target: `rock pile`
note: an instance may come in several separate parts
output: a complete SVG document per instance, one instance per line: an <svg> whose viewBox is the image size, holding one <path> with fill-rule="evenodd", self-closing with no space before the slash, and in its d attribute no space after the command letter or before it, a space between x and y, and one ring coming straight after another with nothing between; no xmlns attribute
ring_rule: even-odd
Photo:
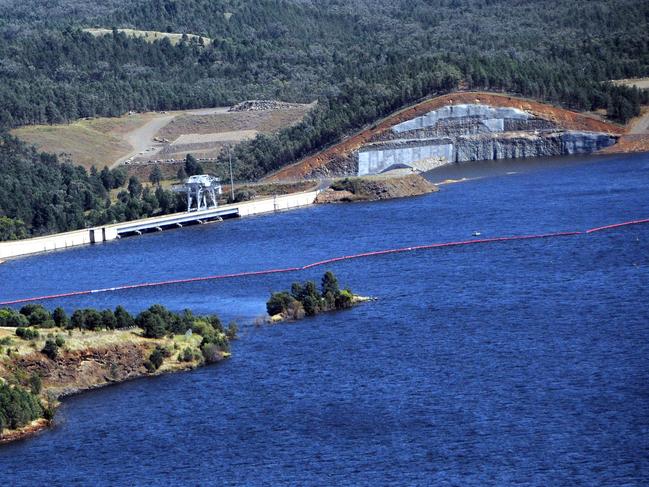
<svg viewBox="0 0 649 487"><path fill-rule="evenodd" d="M301 105L284 102L272 100L247 100L230 107L228 111L231 112L258 111L288 109L298 107Z"/></svg>

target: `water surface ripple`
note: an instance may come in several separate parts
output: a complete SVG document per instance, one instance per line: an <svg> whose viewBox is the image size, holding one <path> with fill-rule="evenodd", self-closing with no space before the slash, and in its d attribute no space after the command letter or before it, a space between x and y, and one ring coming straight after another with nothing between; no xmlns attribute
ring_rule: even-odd
<svg viewBox="0 0 649 487"><path fill-rule="evenodd" d="M331 266L344 284L379 300L348 311L277 326L252 326L270 291L288 287L293 276L274 275L109 293L52 301L48 305L108 307L123 303L134 312L158 301L177 311L189 307L200 313L215 312L244 325L229 362L191 372L129 382L67 399L58 414L56 427L34 438L0 448L0 485L477 485L648 485L649 473L649 225L639 225L580 238L521 241L402 254L338 263ZM443 186L442 192L423 197L370 204L327 206L174 231L8 262L0 266L0 299L271 267L284 267L367 250L467 239L477 230L485 236L576 230L648 215L649 155L594 158L591 162ZM318 279L324 269L317 268L298 276Z"/></svg>

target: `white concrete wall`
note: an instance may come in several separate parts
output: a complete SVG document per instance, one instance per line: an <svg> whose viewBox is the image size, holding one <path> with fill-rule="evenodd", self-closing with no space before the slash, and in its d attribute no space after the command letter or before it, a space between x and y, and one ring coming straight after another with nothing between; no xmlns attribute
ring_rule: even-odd
<svg viewBox="0 0 649 487"><path fill-rule="evenodd" d="M20 256L53 250L63 249L75 246L91 243L91 233L89 229L82 230L58 234L42 237L0 243L0 259Z"/></svg>
<svg viewBox="0 0 649 487"><path fill-rule="evenodd" d="M66 248L93 243L99 243L116 239L120 223L91 229L87 229L41 237L0 243L0 259L4 259ZM225 205L219 208L239 208L239 216L247 216L296 208L313 204L319 191L306 192L286 195L229 205ZM164 220L165 216L146 219L154 222ZM131 224L134 222L123 222L122 226Z"/></svg>
<svg viewBox="0 0 649 487"><path fill-rule="evenodd" d="M318 190L309 192L277 196L273 198L261 200L255 200L234 205L239 207L239 213L241 217L291 209L306 206L313 204L318 193Z"/></svg>
<svg viewBox="0 0 649 487"><path fill-rule="evenodd" d="M434 158L443 158L449 161L453 161L453 151L454 149L452 144L432 144L415 147L392 148L386 149L365 150L358 153L358 175L362 176L370 174L378 174L392 165L399 164L411 165L417 161Z"/></svg>

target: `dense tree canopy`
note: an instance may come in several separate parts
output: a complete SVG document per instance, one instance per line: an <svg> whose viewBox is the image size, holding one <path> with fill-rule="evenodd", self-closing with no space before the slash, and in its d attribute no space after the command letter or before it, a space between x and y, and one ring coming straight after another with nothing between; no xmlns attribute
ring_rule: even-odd
<svg viewBox="0 0 649 487"><path fill-rule="evenodd" d="M649 101L646 92L615 86L607 80L649 75L649 3L635 0L532 0L152 0L92 2L88 0L52 0L45 9L38 0L0 0L0 127L69 121L82 117L121 114L129 110L161 110L223 105L251 98L272 98L302 102L319 101L318 106L302 123L274 135L263 135L241 144L232 152L237 179L256 178L313 152L397 109L420 98L460 87L508 91L582 110L605 108L613 119L623 121L638 113L640 103ZM125 185L118 176L102 170L98 178L70 165L61 165L51 156L31 152L7 138L0 149L0 170L10 178L0 184L0 239L81 227L96 222L117 221L174 209L174 198L140 191L135 183L110 206L105 191ZM117 32L96 38L82 28L112 26L203 35L213 40L203 44L187 36L175 46L164 37L152 43ZM25 194L25 184L38 188L33 196ZM199 170L189 162L186 174ZM21 170L6 169L14 162Z"/></svg>
<svg viewBox="0 0 649 487"><path fill-rule="evenodd" d="M25 237L30 233L34 235L77 229L89 226L129 220L161 213L167 213L184 209L185 202L180 195L161 188L143 188L137 178L131 178L128 185L129 191L121 191L117 201L111 201L108 191L124 183L124 176L121 170L88 172L82 167L59 161L56 156L35 151L11 136L0 133L0 229L0 241Z"/></svg>

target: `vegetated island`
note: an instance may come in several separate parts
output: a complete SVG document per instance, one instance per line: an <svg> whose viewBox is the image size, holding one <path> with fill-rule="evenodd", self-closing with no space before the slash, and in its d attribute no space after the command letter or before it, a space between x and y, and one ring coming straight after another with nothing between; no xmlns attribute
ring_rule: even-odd
<svg viewBox="0 0 649 487"><path fill-rule="evenodd" d="M307 281L303 283L296 282L292 284L290 292L285 291L272 293L266 305L268 314L270 318L270 322L291 321L302 319L306 316L314 316L323 312L348 309L359 303L371 300L372 298L356 295L349 289L340 289L336 276L328 270L322 278L320 292L314 281Z"/></svg>
<svg viewBox="0 0 649 487"><path fill-rule="evenodd" d="M51 313L40 304L28 304L18 311L8 308L0 309L0 443L21 439L51 425L60 397L94 388L143 376L190 369L205 364L221 361L230 355L230 340L236 338L237 324L231 323L225 328L217 316L197 316L188 310L176 314L157 304L133 317L121 305L114 310L78 309L69 317L61 307L57 308Z"/></svg>

